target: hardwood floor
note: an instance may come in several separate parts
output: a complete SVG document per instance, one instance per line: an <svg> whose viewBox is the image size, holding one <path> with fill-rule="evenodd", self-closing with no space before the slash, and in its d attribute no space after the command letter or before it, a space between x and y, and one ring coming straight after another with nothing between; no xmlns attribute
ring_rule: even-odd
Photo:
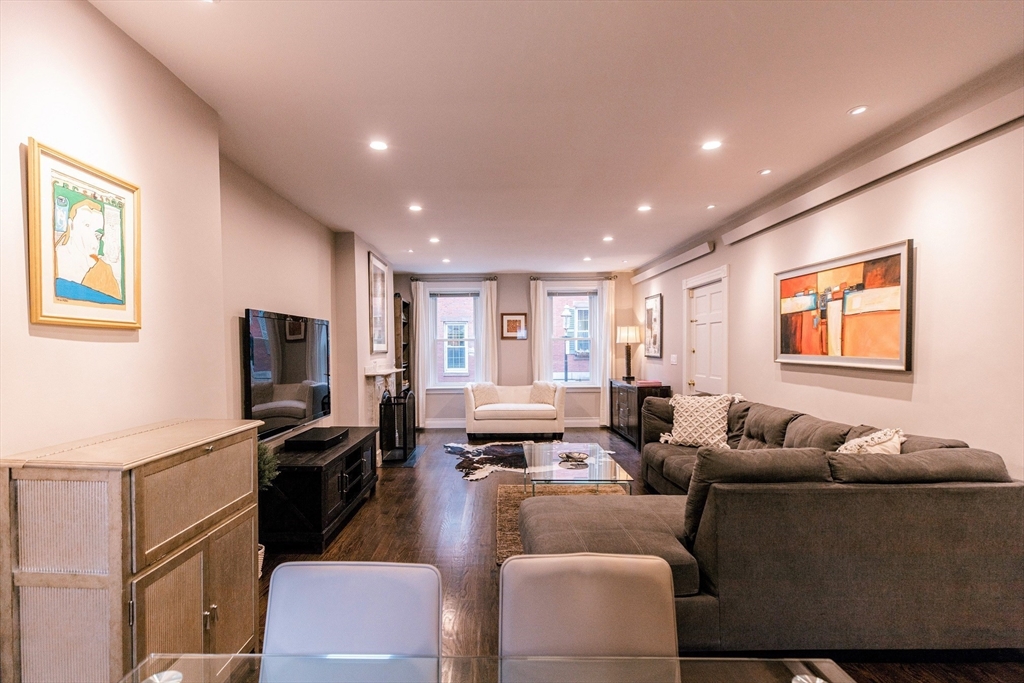
<svg viewBox="0 0 1024 683"><path fill-rule="evenodd" d="M492 656L497 654L498 568L494 562L497 485L521 483L522 476L512 472L496 472L481 481L465 482L454 466L456 459L443 451L443 443L467 441L464 430L429 430L418 433L418 442L425 447L414 468L381 468L377 490L335 538L323 554L275 554L268 551L261 583L261 634L270 574L281 562L303 560L339 560L429 563L440 569L443 582L443 652L450 656ZM833 659L861 683L905 683L986 681L1005 683L1024 681L1024 664L1019 651L994 653L813 653ZM601 429L569 429L563 439L568 442L595 442L614 452L616 460L635 478L639 476L639 454L631 445L612 432ZM634 484L634 495L644 493Z"/></svg>

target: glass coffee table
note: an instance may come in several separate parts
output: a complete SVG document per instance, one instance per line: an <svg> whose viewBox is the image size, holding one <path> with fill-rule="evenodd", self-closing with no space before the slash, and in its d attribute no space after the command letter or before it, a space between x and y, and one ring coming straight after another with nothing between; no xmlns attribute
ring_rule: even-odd
<svg viewBox="0 0 1024 683"><path fill-rule="evenodd" d="M525 443L524 449L527 465L524 475L524 491L529 484L534 495L538 484L578 484L599 486L603 484L622 486L630 495L633 478L599 444L589 443Z"/></svg>

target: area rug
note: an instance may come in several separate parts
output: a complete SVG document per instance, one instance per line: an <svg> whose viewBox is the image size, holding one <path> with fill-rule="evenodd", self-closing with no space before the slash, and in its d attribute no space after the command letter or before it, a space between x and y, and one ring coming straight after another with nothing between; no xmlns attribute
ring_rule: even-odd
<svg viewBox="0 0 1024 683"><path fill-rule="evenodd" d="M520 485L499 485L497 494L496 533L496 562L499 566L508 557L524 553L518 525L520 504L527 498L531 497L531 490ZM625 490L616 485L604 485L600 487L593 485L541 485L536 488L536 496L551 495L625 495Z"/></svg>
<svg viewBox="0 0 1024 683"><path fill-rule="evenodd" d="M444 448L447 453L456 455L460 458L455 468L463 473L463 478L472 481L483 479L495 470L502 470L524 472L526 465L523 442L495 442L482 445L477 445L453 443L445 444Z"/></svg>

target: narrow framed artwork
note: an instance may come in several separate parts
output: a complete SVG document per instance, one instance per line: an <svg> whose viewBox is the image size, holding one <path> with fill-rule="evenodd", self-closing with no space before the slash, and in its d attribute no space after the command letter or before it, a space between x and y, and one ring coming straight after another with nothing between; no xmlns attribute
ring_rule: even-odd
<svg viewBox="0 0 1024 683"><path fill-rule="evenodd" d="M369 277L371 353L386 353L388 349L386 322L386 310L387 288L386 279L387 265L373 253L369 251Z"/></svg>
<svg viewBox="0 0 1024 683"><path fill-rule="evenodd" d="M501 338L507 340L523 340L527 339L527 313L515 313L513 314L501 314L501 328L502 326Z"/></svg>
<svg viewBox="0 0 1024 683"><path fill-rule="evenodd" d="M293 342L304 341L306 338L306 320L289 319L285 321L285 338L286 342Z"/></svg>
<svg viewBox="0 0 1024 683"><path fill-rule="evenodd" d="M781 363L851 367L900 371L911 371L912 325L912 239L775 274L775 361Z"/></svg>
<svg viewBox="0 0 1024 683"><path fill-rule="evenodd" d="M662 314L663 295L659 293L645 298L645 334L644 339L645 357L662 358L663 321Z"/></svg>
<svg viewBox="0 0 1024 683"><path fill-rule="evenodd" d="M32 323L110 328L141 328L141 239L140 188L46 146L30 137L28 147L28 169L30 317Z"/></svg>

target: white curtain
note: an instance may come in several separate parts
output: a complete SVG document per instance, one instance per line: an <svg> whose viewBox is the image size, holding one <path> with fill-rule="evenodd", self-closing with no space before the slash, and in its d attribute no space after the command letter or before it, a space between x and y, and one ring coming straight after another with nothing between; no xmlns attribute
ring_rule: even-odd
<svg viewBox="0 0 1024 683"><path fill-rule="evenodd" d="M551 326L550 316L547 311L547 290L544 282L539 280L530 280L530 295L528 319L528 334L532 359L532 376L534 381L551 381L551 355L550 348Z"/></svg>
<svg viewBox="0 0 1024 683"><path fill-rule="evenodd" d="M416 400L416 417L417 427L425 428L426 400L426 389L429 383L430 359L433 335L430 326L430 306L429 295L425 283L418 281L412 282L413 346L412 371L414 375L413 383Z"/></svg>
<svg viewBox="0 0 1024 683"><path fill-rule="evenodd" d="M480 360L478 381L491 382L497 382L498 376L498 354L499 324L497 308L497 280L485 280L481 283L480 308L480 315L478 319L478 327L477 342Z"/></svg>
<svg viewBox="0 0 1024 683"><path fill-rule="evenodd" d="M596 373L596 380L601 388L600 413L600 425L610 425L610 379L612 378L615 346L615 280L602 280L598 289L598 311L597 322L600 326L600 333L595 335L598 341L598 352L594 357L594 366L591 370Z"/></svg>

